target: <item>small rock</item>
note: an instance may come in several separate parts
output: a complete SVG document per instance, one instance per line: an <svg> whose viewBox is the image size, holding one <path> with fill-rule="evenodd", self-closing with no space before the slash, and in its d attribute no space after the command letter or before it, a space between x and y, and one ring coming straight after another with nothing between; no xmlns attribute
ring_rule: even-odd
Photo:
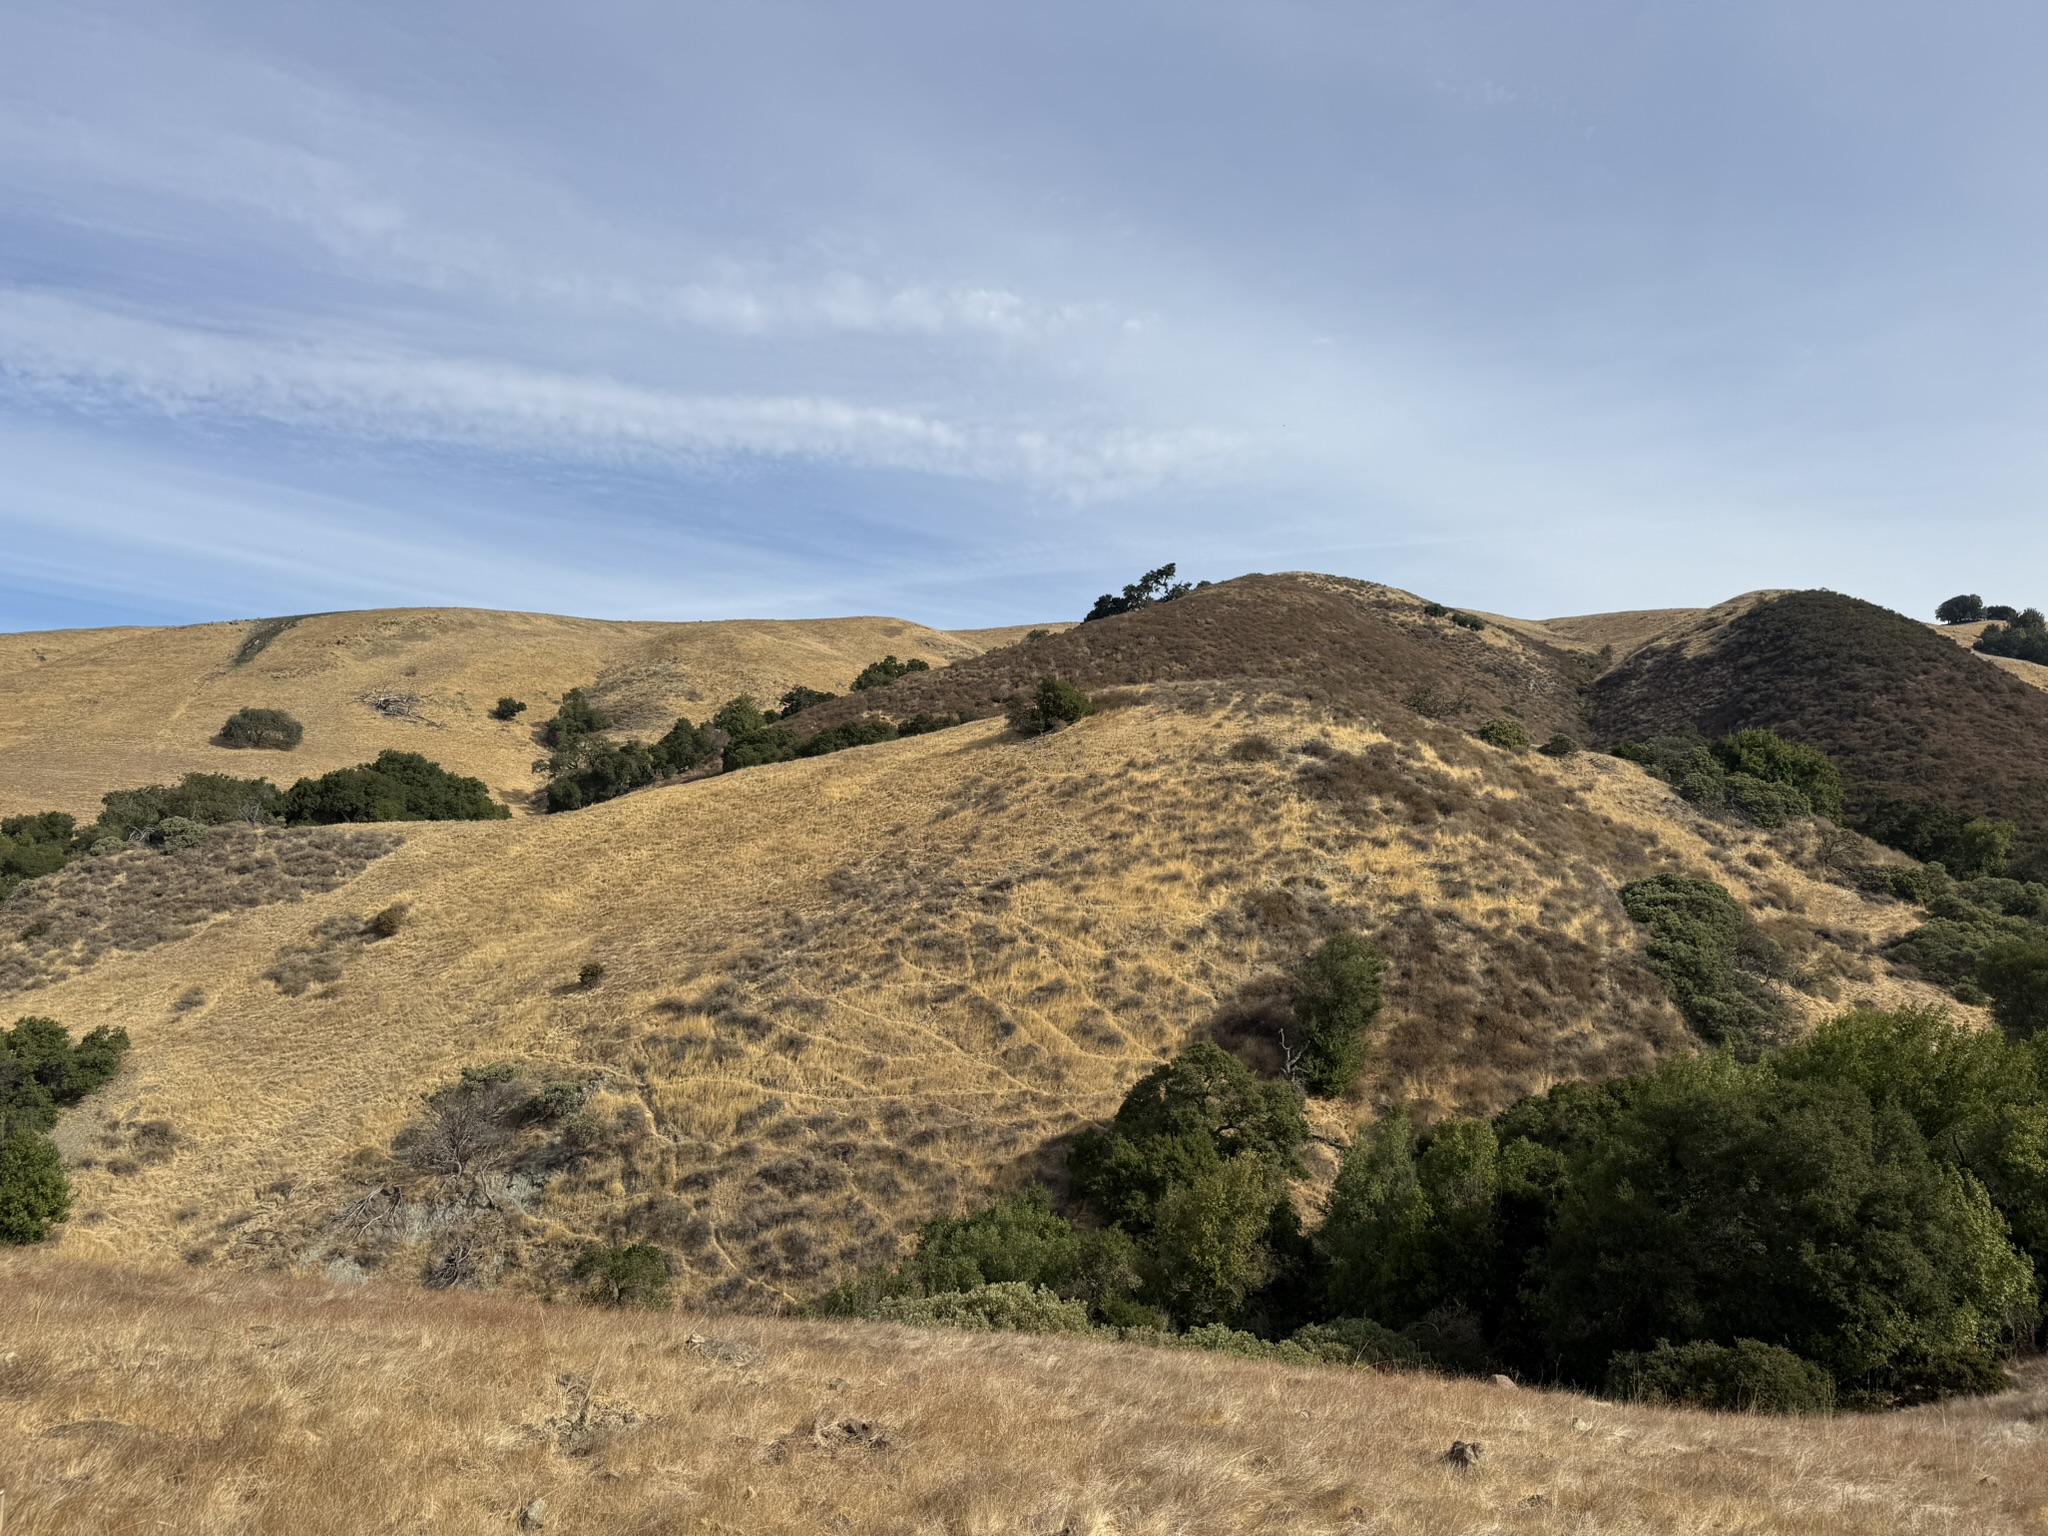
<svg viewBox="0 0 2048 1536"><path fill-rule="evenodd" d="M1588 1432L1592 1429L1591 1423L1582 1417L1575 1417L1572 1422L1571 1427L1575 1432L1583 1433Z"/></svg>
<svg viewBox="0 0 2048 1536"><path fill-rule="evenodd" d="M524 1506L519 1513L517 1523L519 1529L528 1531L544 1529L548 1522L546 1498L537 1497Z"/></svg>
<svg viewBox="0 0 2048 1536"><path fill-rule="evenodd" d="M1460 1470L1470 1469L1480 1461L1484 1453L1481 1443L1458 1440L1454 1442L1441 1459L1443 1463Z"/></svg>
<svg viewBox="0 0 2048 1536"><path fill-rule="evenodd" d="M1506 1374L1493 1374L1490 1379L1491 1383L1494 1387L1512 1390L1518 1390L1520 1385Z"/></svg>

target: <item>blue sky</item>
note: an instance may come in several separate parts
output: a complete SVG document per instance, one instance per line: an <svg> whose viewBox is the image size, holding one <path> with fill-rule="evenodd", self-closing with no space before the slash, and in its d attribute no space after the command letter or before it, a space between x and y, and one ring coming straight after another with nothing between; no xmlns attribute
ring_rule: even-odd
<svg viewBox="0 0 2048 1536"><path fill-rule="evenodd" d="M2044 366L2048 11L2016 4L1466 3L784 3L157 3L9 0L0 31L0 628L20 629L438 603L666 619L888 612L955 626L1074 616L1100 591L1170 558L1192 577L1314 567L1525 616L1710 602L1757 586L1826 585L1918 612L1957 589L2017 603L2048 599L2048 373Z"/></svg>

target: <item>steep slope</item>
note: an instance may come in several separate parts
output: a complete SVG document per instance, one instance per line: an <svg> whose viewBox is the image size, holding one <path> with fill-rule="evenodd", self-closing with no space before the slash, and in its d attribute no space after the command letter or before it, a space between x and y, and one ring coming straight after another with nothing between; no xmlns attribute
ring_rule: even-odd
<svg viewBox="0 0 2048 1536"><path fill-rule="evenodd" d="M821 1531L1216 1536L1358 1536L1371 1532L1741 1532L1748 1536L2038 1536L2048 1504L2048 1459L2039 1454L2048 1385L2037 1368L2020 1391L1892 1414L1793 1418L1664 1410L1438 1377L1281 1366L1200 1351L1161 1351L1091 1339L604 1311L497 1297L79 1265L52 1254L0 1257L0 1469L11 1536L171 1531L345 1536L430 1529L444 1536L498 1536L521 1528L610 1536L656 1531L811 1535ZM1485 1460L1463 1475L1441 1464L1453 1439L1481 1442Z"/></svg>
<svg viewBox="0 0 2048 1536"><path fill-rule="evenodd" d="M1246 688L1283 689L1289 696L1357 718L1422 716L1468 726L1507 712L1522 716L1538 739L1558 730L1583 733L1578 691L1590 674L1582 657L1500 622L1475 631L1426 614L1422 600L1397 589L1338 577L1295 573L1247 576L1205 587L1173 602L1066 630L930 674L904 678L886 690L820 706L802 716L803 728L816 730L873 710L902 720L920 712L981 716L999 712L1011 696L1053 673L1087 690L1134 684L1203 681L1219 700Z"/></svg>
<svg viewBox="0 0 2048 1536"><path fill-rule="evenodd" d="M1825 591L1807 591L1725 606L1667 634L1600 679L1591 696L1600 737L1610 743L1691 727L1712 735L1739 728L1767 727L1827 751L1841 767L1852 798L1852 814L1886 800L1931 797L1971 815L2001 815L2017 822L2033 859L2048 851L2048 695L1988 665L1920 623L1866 602Z"/></svg>
<svg viewBox="0 0 2048 1536"><path fill-rule="evenodd" d="M616 622L461 609L404 609L183 627L0 635L0 816L49 808L96 815L102 793L206 771L291 779L366 760L387 747L422 752L453 771L478 777L518 808L534 787L535 729L569 687L590 686L627 729L659 732L681 712L698 719L738 692L773 698L793 685L842 690L863 665L891 652L941 665L1023 637L1022 627L960 637L889 618L677 624ZM228 715L244 705L284 708L307 726L304 745L290 754L226 750L210 741ZM514 723L494 721L487 712L505 694L527 701L530 711Z"/></svg>
<svg viewBox="0 0 2048 1536"><path fill-rule="evenodd" d="M506 823L223 835L199 850L113 854L21 888L0 910L0 1008L128 1028L136 1043L126 1072L63 1127L79 1197L65 1248L238 1264L337 1264L545 1288L589 1236L657 1240L683 1259L682 1293L724 1305L777 1306L893 1249L916 1223L1060 1161L1064 1135L1107 1112L1154 1061L1207 1033L1257 1057L1282 971L1333 926L1372 932L1391 954L1389 997L1361 1101L1318 1111L1336 1140L1377 1100L1484 1109L1565 1077L1629 1070L1690 1043L1613 891L1661 867L1707 872L1739 894L1793 953L1812 989L1786 998L1809 1019L1851 998L1933 1001L1936 993L1880 974L1870 955L1913 916L1808 877L1798 834L1748 835L1709 823L1630 763L1512 756L1405 713L1384 729L1251 687L1170 684L1046 739L1018 741L995 722L648 791L571 815ZM594 1088L572 1149L488 1181L431 1176L400 1154L424 1092L499 1059ZM411 908L395 937L368 937L363 919L399 901Z"/></svg>

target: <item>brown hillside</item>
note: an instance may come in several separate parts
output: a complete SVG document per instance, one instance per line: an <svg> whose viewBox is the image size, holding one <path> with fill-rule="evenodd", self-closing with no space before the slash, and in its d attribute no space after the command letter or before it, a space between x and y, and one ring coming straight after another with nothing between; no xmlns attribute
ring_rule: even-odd
<svg viewBox="0 0 2048 1536"><path fill-rule="evenodd" d="M1855 810L1889 799L1935 798L1973 815L2001 815L2016 821L2033 849L2048 847L2048 696L1978 659L1917 621L1837 593L1811 591L1772 596L1740 610L1713 610L1712 621L1672 632L1601 679L1593 692L1595 719L1605 742L1634 739L1691 726L1711 735L1738 728L1767 727L1827 751L1841 766Z"/></svg>
<svg viewBox="0 0 2048 1536"><path fill-rule="evenodd" d="M0 1464L9 1535L370 1536L419 1531L486 1536L524 1529L607 1536L649 1532L810 1533L1204 1536L1570 1531L1595 1536L1729 1531L1755 1536L2023 1536L2048 1524L2047 1385L2035 1370L2020 1391L1889 1415L1786 1419L1651 1409L1464 1380L1306 1368L1060 1336L913 1331L875 1325L613 1312L510 1298L83 1265L32 1252L0 1261ZM1485 1446L1477 1467L1457 1474L1439 1460L1454 1439Z"/></svg>
<svg viewBox="0 0 2048 1536"><path fill-rule="evenodd" d="M793 685L842 690L863 665L891 652L942 666L1027 633L1024 627L961 637L888 618L678 624L617 622L461 609L405 609L182 627L0 635L0 816L51 808L96 816L101 794L203 771L291 780L370 759L386 748L421 752L455 772L479 777L508 803L521 808L535 786L536 730L569 687L590 686L628 731L660 732L682 712L700 719L738 692L773 698ZM291 754L227 750L210 741L228 715L244 705L284 708L307 726L305 743ZM529 711L512 724L491 720L487 711L505 694L526 700Z"/></svg>
<svg viewBox="0 0 2048 1536"><path fill-rule="evenodd" d="M1393 588L1326 575L1251 575L1199 589L1181 599L1115 618L1077 625L1041 640L996 650L936 673L905 677L887 689L819 706L800 717L812 731L873 711L901 720L919 713L998 714L1013 695L1052 673L1088 691L1133 684L1199 681L1274 690L1357 719L1427 716L1469 726L1503 713L1519 714L1539 739L1555 731L1584 733L1577 696L1585 664L1565 649L1498 622L1476 632L1424 614L1422 600Z"/></svg>
<svg viewBox="0 0 2048 1536"><path fill-rule="evenodd" d="M545 1289L589 1237L653 1239L679 1255L686 1297L776 1308L893 1249L919 1221L1058 1163L1065 1134L1110 1112L1135 1077L1194 1037L1212 1033L1257 1057L1264 1007L1286 966L1337 924L1378 935L1394 962L1365 1095L1322 1114L1331 1139L1389 1098L1480 1110L1565 1077L1635 1069L1690 1039L1644 965L1614 887L1659 867L1710 872L1748 903L1798 959L1811 990L1786 997L1808 1019L1852 999L1932 1001L1932 990L1880 974L1873 950L1914 918L1804 874L1801 836L1741 834L1701 820L1667 788L1617 759L1514 757L1404 714L1383 729L1271 695L1178 684L1034 742L1013 739L995 722L652 790L572 814L513 822L298 832L227 831L200 849L89 860L21 888L0 909L0 1008L128 1028L135 1046L123 1075L59 1127L78 1194L64 1249L254 1266L335 1265ZM422 1096L468 1066L504 1060L596 1087L574 1149L535 1132L516 1163L452 1182L401 1155ZM399 901L411 912L395 937L368 936L363 919Z"/></svg>

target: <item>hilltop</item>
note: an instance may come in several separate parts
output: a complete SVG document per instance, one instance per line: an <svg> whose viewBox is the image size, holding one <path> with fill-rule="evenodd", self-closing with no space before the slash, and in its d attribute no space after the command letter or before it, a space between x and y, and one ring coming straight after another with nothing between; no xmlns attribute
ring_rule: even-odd
<svg viewBox="0 0 2048 1536"><path fill-rule="evenodd" d="M267 777L282 783L364 761L392 748L422 753L454 772L479 778L504 802L523 811L536 785L537 727L571 687L584 687L628 730L657 733L683 712L700 718L737 693L774 697L793 685L840 690L861 667L889 652L942 665L1021 638L1023 628L954 634L890 618L682 623L619 622L467 609L392 609L165 628L135 628L0 635L0 816L56 808L90 820L106 791L174 781L191 771ZM228 716L244 706L285 708L306 726L305 744L289 753L223 749L212 740ZM488 711L504 695L524 700L530 710L515 722L493 720Z"/></svg>

